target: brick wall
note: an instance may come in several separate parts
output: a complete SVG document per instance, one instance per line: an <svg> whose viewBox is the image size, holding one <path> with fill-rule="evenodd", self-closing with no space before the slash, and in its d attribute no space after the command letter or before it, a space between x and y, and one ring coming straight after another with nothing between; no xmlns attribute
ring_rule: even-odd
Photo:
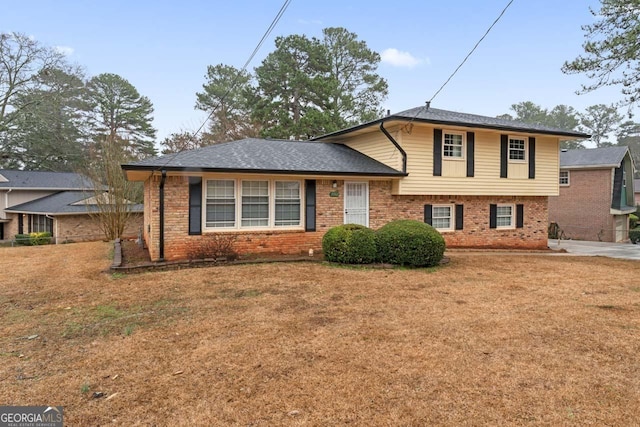
<svg viewBox="0 0 640 427"><path fill-rule="evenodd" d="M92 241L105 239L105 237L96 219L88 215L64 215L62 216L57 216L54 228L56 243L69 242ZM126 226L122 238L136 238L142 225L143 221L142 214L132 215Z"/></svg>
<svg viewBox="0 0 640 427"><path fill-rule="evenodd" d="M615 241L614 225L614 217L610 213L612 186L612 174L611 169L601 169L599 170L570 170L569 175L569 186L560 186L559 196L549 197L549 222L556 222L568 238L580 240L605 241Z"/></svg>
<svg viewBox="0 0 640 427"><path fill-rule="evenodd" d="M448 247L469 248L498 248L543 249L547 248L547 197L491 196L391 196L391 182L371 181L370 186L370 227L376 229L390 221L398 219L412 219L424 221L424 204L464 204L464 229L442 233ZM511 229L493 229L489 228L490 204L524 204L524 221L523 228Z"/></svg>
<svg viewBox="0 0 640 427"><path fill-rule="evenodd" d="M370 226L375 229L394 219L414 219L423 221L424 204L465 204L464 230L443 233L448 247L543 249L547 247L547 197L423 196L391 196L391 181L370 181ZM259 232L242 231L231 233L236 235L235 249L241 254L254 253L266 253L289 254L307 253L309 249L321 250L321 238L329 228L343 223L344 181L338 181L337 189L332 187L332 180L317 180L316 185L316 232L274 230ZM167 177L165 184L165 260L185 259L191 248L202 243L208 233L201 236L188 236L188 177ZM145 238L152 260L159 260L159 177L153 177L145 183ZM489 207L491 203L524 204L524 228L505 230L489 228ZM340 197L331 197L330 193L337 190Z"/></svg>

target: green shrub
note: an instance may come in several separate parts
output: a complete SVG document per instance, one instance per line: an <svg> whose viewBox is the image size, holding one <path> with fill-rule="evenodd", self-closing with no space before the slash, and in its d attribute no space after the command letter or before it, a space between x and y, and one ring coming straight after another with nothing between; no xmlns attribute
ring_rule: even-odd
<svg viewBox="0 0 640 427"><path fill-rule="evenodd" d="M375 232L365 226L354 224L347 224L334 227L325 233L322 242L322 246L325 259L329 261L348 264L368 264L376 261L376 253Z"/></svg>
<svg viewBox="0 0 640 427"><path fill-rule="evenodd" d="M630 214L629 219L629 225L630 229L632 229L636 228L639 218L638 216L634 214Z"/></svg>
<svg viewBox="0 0 640 427"><path fill-rule="evenodd" d="M31 245L42 245L51 243L51 237L52 237L50 232L35 232L29 234Z"/></svg>
<svg viewBox="0 0 640 427"><path fill-rule="evenodd" d="M632 243L636 244L634 243L640 242L640 228L636 228L629 231L629 237Z"/></svg>
<svg viewBox="0 0 640 427"><path fill-rule="evenodd" d="M379 229L376 233L376 239L378 259L384 262L399 265L405 265L413 267L428 267L438 265L443 256L445 248L445 241L439 232L429 225L416 220L397 220L389 223Z"/></svg>
<svg viewBox="0 0 640 427"><path fill-rule="evenodd" d="M31 245L31 241L30 236L29 234L16 234L15 237L15 243L18 245L22 245L27 246Z"/></svg>
<svg viewBox="0 0 640 427"><path fill-rule="evenodd" d="M15 234L15 241L17 245L31 246L32 245L42 245L51 243L52 237L50 232L35 232L27 234Z"/></svg>

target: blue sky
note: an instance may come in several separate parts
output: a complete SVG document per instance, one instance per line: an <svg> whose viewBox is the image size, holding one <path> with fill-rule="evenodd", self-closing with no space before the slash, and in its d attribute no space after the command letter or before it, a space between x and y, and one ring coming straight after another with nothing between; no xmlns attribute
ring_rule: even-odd
<svg viewBox="0 0 640 427"><path fill-rule="evenodd" d="M40 1L17 2L1 0L0 31L15 31L29 34L46 45L59 47L67 51L69 60L84 67L89 76L107 72L116 73L127 79L154 103L154 123L160 139L178 130L195 130L204 120L204 114L194 109L195 93L201 90L207 65L222 63L241 67L282 5L282 0L183 1ZM395 112L421 105L433 95L507 4L507 0L461 0L454 2L414 1L395 2L371 0L327 0L323 1L293 0L280 22L249 67L255 68L274 47L274 40L277 35L302 34L319 37L323 28L342 25L384 56L377 72L389 82L389 96L383 107ZM574 93L587 79L583 76L566 76L559 70L563 62L574 58L582 52L583 32L580 26L594 21L587 7L599 8L598 0L515 0L502 18L454 78L432 103L433 107L492 116L509 112L510 105L527 99L550 109L558 104L568 104L579 110L597 103L609 104L621 100L619 89L609 88L579 96Z"/></svg>

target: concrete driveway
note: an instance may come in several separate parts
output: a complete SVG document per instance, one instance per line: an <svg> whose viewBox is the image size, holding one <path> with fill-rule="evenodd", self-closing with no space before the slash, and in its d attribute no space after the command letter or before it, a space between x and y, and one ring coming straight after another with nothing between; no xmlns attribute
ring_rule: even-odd
<svg viewBox="0 0 640 427"><path fill-rule="evenodd" d="M614 258L618 258L636 260L640 260L640 244L622 243L595 242L591 241L562 240L548 239L549 248L553 250L560 250L564 249L569 253L573 255L592 256L604 256Z"/></svg>

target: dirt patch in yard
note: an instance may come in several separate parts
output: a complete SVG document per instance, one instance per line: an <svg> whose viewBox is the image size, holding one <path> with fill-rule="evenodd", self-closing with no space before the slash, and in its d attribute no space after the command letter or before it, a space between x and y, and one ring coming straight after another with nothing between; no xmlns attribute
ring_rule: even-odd
<svg viewBox="0 0 640 427"><path fill-rule="evenodd" d="M449 265L427 270L344 268L315 263L282 263L229 266L130 275L101 273L109 266L110 243L80 244L0 249L0 403L20 405L63 405L68 425L363 425L629 425L640 417L640 294L638 286L640 263L602 258L551 257L542 255L502 256L476 256L462 252L451 253ZM94 392L104 393L104 397L92 398Z"/></svg>

